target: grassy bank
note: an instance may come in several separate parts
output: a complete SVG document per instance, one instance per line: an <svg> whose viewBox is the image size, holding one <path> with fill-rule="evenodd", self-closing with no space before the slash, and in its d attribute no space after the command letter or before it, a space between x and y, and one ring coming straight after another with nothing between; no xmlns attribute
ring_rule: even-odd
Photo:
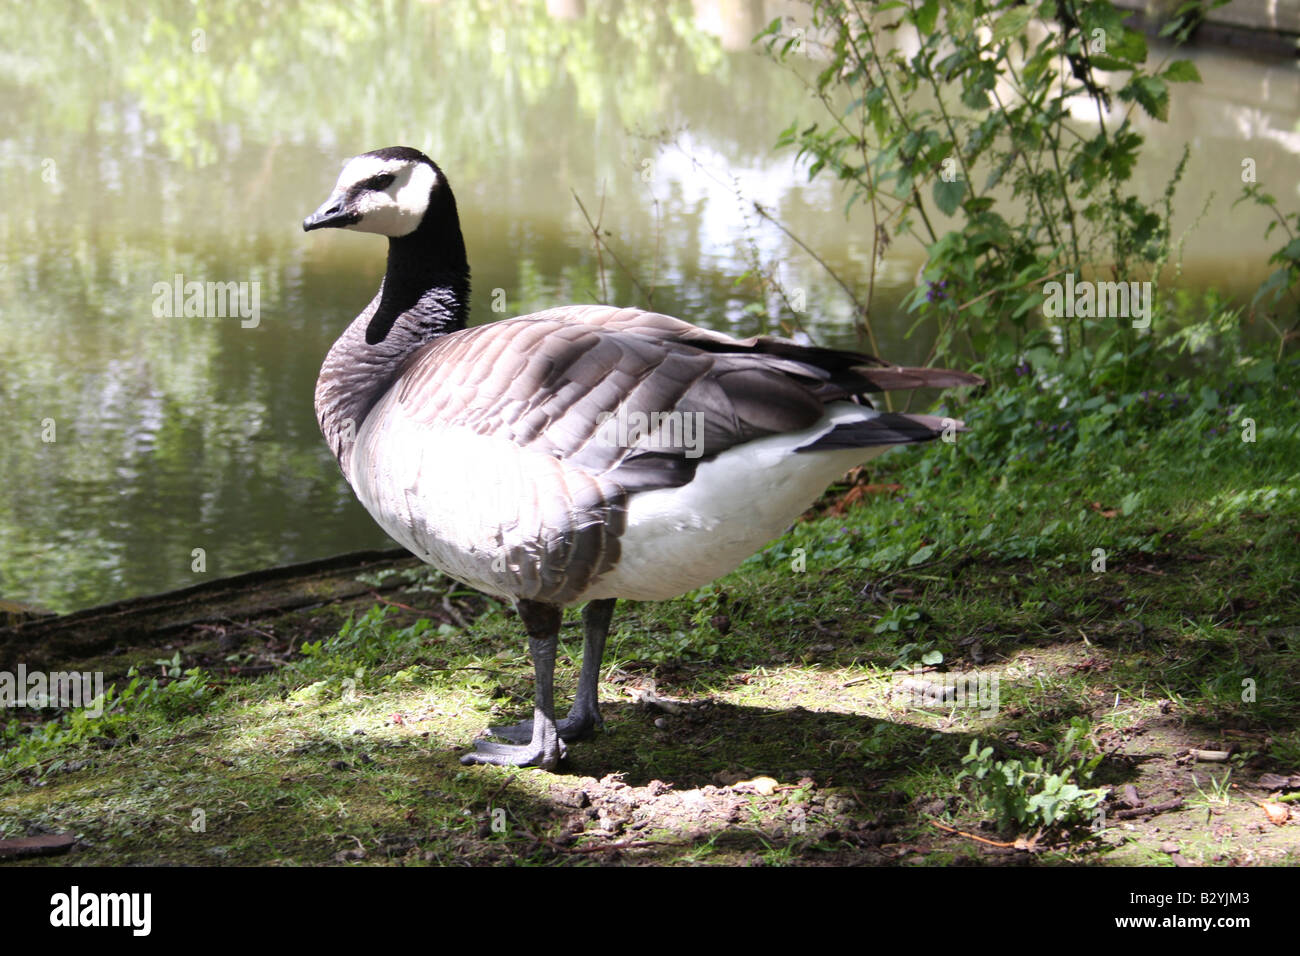
<svg viewBox="0 0 1300 956"><path fill-rule="evenodd" d="M955 443L894 452L827 496L791 533L714 585L672 602L621 607L601 683L606 732L573 748L559 774L460 766L456 756L487 723L528 712L532 693L525 643L512 612L425 575L394 600L348 620L330 607L191 638L136 662L143 677L119 680L106 717L9 711L0 766L0 833L9 838L49 831L76 833L72 863L947 863L963 861L1141 863L1300 863L1300 827L1268 822L1262 774L1300 774L1300 434L1300 393L1294 365L1249 365L1123 395L1070 391L1027 364L1019 383L948 408L971 426ZM951 700L948 676L964 673L998 689L995 701ZM571 611L557 681L573 688L582 634ZM1198 761L1196 751L1228 751L1225 761Z"/></svg>

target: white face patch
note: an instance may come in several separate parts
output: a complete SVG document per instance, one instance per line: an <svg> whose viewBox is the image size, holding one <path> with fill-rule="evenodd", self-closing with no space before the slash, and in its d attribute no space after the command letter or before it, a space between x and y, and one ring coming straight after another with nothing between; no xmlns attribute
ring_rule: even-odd
<svg viewBox="0 0 1300 956"><path fill-rule="evenodd" d="M344 166L331 197L344 202L361 217L359 221L343 227L350 230L374 233L396 238L410 234L418 227L427 209L430 193L439 178L433 168L425 163L362 155L349 160ZM395 180L382 190L368 189L349 200L349 196L359 184L385 174L393 175Z"/></svg>

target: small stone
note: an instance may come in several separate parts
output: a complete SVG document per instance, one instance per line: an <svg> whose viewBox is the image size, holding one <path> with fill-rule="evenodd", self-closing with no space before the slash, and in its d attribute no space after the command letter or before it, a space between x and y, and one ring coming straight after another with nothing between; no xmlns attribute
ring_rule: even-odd
<svg viewBox="0 0 1300 956"><path fill-rule="evenodd" d="M825 803L825 808L828 813L837 814L846 812L854 807L854 802L851 798L838 794L832 794L827 796Z"/></svg>
<svg viewBox="0 0 1300 956"><path fill-rule="evenodd" d="M736 789L744 789L751 790L756 793L763 796L769 796L774 793L779 785L775 779L767 776L759 776L750 780L738 782L735 786Z"/></svg>
<svg viewBox="0 0 1300 956"><path fill-rule="evenodd" d="M590 796L586 791L579 789L558 793L556 799L562 805L577 809L583 809L590 805Z"/></svg>
<svg viewBox="0 0 1300 956"><path fill-rule="evenodd" d="M1178 852L1179 846L1175 841L1165 841L1160 844L1160 851L1171 854Z"/></svg>

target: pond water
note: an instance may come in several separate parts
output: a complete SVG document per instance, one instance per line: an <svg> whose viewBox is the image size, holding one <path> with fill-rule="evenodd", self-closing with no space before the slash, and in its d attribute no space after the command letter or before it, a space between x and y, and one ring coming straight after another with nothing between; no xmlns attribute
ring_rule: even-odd
<svg viewBox="0 0 1300 956"><path fill-rule="evenodd" d="M578 300L647 305L704 325L748 334L781 330L779 303L766 301L748 271L760 260L807 297L802 327L822 344L855 346L850 302L822 269L751 207L758 200L850 282L864 282L871 249L865 218L845 219L842 194L772 146L784 126L819 115L798 78L751 48L748 41L775 15L802 12L796 4L735 0L640 4L617 2L154 3L150 15L131 2L65 2L0 8L0 35L23 40L0 52L0 344L0 403L7 439L0 443L0 597L63 611L267 566L390 543L353 499L319 435L311 407L315 374L331 341L374 294L386 252L379 238L328 231L304 235L298 224L326 196L345 157L383 145L413 144L438 160L456 191L473 271L475 323L513 314ZM1137 178L1148 195L1159 194L1185 140L1194 150L1176 225L1191 227L1179 282L1243 292L1266 274L1263 211L1233 205L1245 156L1286 209L1295 205L1300 81L1294 64L1205 51L1194 54L1205 84L1176 87L1168 125L1139 121L1151 141ZM878 284L872 322L888 359L919 362L930 345L897 309L921 262L919 249L901 240L891 247ZM248 283L257 290L256 315L189 318L157 289L178 282ZM600 222L626 271L597 257L577 200Z"/></svg>

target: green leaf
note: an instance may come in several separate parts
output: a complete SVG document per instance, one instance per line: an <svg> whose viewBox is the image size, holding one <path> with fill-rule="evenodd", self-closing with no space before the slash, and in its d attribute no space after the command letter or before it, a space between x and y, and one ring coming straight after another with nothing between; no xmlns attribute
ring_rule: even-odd
<svg viewBox="0 0 1300 956"><path fill-rule="evenodd" d="M1102 54L1094 54L1089 57L1089 64L1095 69L1114 72L1124 70L1132 70L1133 64L1120 59Z"/></svg>
<svg viewBox="0 0 1300 956"><path fill-rule="evenodd" d="M935 545L925 545L916 551L908 560L907 565L912 566L920 564L928 560L933 554L935 550Z"/></svg>
<svg viewBox="0 0 1300 956"><path fill-rule="evenodd" d="M1246 381L1257 384L1273 381L1276 377L1276 366L1274 362L1267 360L1263 360L1251 366L1247 371L1245 377Z"/></svg>
<svg viewBox="0 0 1300 956"><path fill-rule="evenodd" d="M933 33L939 10L938 0L926 0L915 13L914 21L918 31L923 37Z"/></svg>
<svg viewBox="0 0 1300 956"><path fill-rule="evenodd" d="M765 37L779 34L783 22L781 17L776 17L762 30L755 35L750 43L756 43Z"/></svg>
<svg viewBox="0 0 1300 956"><path fill-rule="evenodd" d="M1160 78L1149 76L1135 76L1120 92L1121 98L1136 100L1151 117L1161 121L1167 121L1169 100L1167 86Z"/></svg>
<svg viewBox="0 0 1300 956"><path fill-rule="evenodd" d="M963 92L961 98L962 103L972 110L980 111L990 109L991 101L986 87L979 85L968 87Z"/></svg>
<svg viewBox="0 0 1300 956"><path fill-rule="evenodd" d="M934 181L932 193L935 204L945 215L952 216L957 211L966 192L966 183L959 178L951 182L945 181L941 176Z"/></svg>
<svg viewBox="0 0 1300 956"><path fill-rule="evenodd" d="M1145 36L1139 31L1124 28L1119 43L1109 43L1108 53L1133 64L1140 64L1145 62L1148 52Z"/></svg>
<svg viewBox="0 0 1300 956"><path fill-rule="evenodd" d="M1252 306L1260 300L1270 295L1273 301L1277 300L1290 285L1292 281L1291 274L1289 267L1283 267L1270 275L1258 288L1252 298Z"/></svg>
<svg viewBox="0 0 1300 956"><path fill-rule="evenodd" d="M1270 258L1270 262L1296 261L1300 261L1300 237L1292 240Z"/></svg>
<svg viewBox="0 0 1300 956"><path fill-rule="evenodd" d="M1202 79L1195 65L1190 60L1177 60L1170 64L1161 77L1169 82L1202 82Z"/></svg>
<svg viewBox="0 0 1300 956"><path fill-rule="evenodd" d="M1031 6L1015 7L999 18L993 29L993 39L996 44L1005 40L1023 34L1035 12Z"/></svg>
<svg viewBox="0 0 1300 956"><path fill-rule="evenodd" d="M1046 299L1045 295L1040 292L1033 292L1023 298L1022 302L1013 313L1012 318L1018 318L1033 309L1041 305Z"/></svg>

